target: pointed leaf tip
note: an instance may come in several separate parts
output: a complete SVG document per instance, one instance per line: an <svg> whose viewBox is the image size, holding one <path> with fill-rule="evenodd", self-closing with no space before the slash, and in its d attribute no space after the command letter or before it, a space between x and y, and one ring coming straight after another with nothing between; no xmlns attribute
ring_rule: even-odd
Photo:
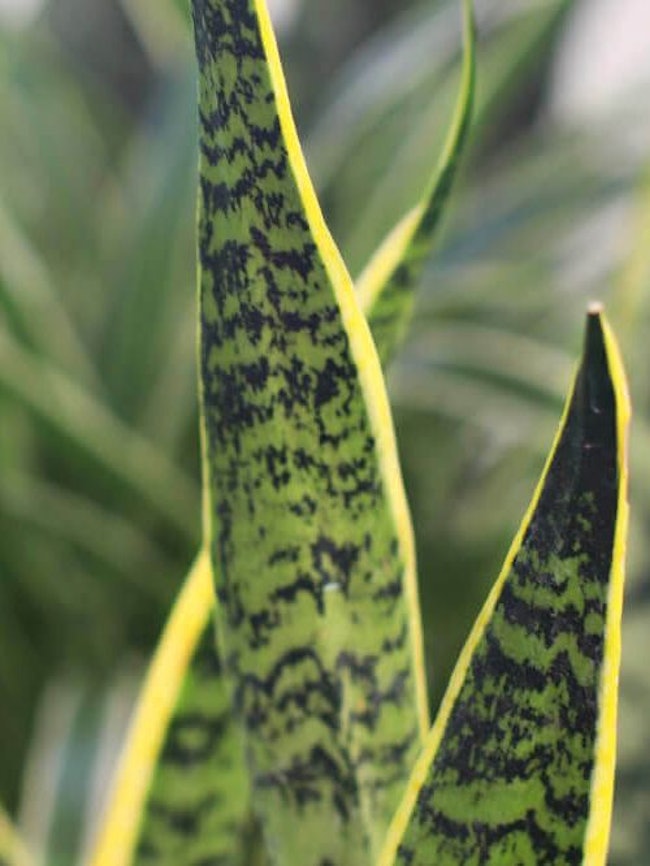
<svg viewBox="0 0 650 866"><path fill-rule="evenodd" d="M406 866L515 863L525 866L542 863L604 865L607 852L613 784L624 553L627 521L626 482L627 394L621 361L613 335L601 310L589 310L583 357L547 466L501 572L463 650L440 711L412 777L406 796L390 830L379 866Z"/></svg>
<svg viewBox="0 0 650 866"><path fill-rule="evenodd" d="M463 26L463 58L461 80L454 110L441 154L421 199L396 225L380 245L359 277L356 285L359 301L367 317L382 365L385 369L406 335L414 305L415 290L438 235L438 231L452 191L460 162L468 141L474 102L476 71L476 38L472 0L463 0L462 8Z"/></svg>

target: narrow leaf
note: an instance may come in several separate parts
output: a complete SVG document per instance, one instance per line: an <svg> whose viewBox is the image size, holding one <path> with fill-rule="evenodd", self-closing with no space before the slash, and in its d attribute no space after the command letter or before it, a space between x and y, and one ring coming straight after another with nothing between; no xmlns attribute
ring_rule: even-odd
<svg viewBox="0 0 650 866"><path fill-rule="evenodd" d="M130 863L178 865L208 861L232 864L240 862L242 835L237 831L248 811L248 779L244 772L243 747L238 729L232 722L228 689L222 676L210 617L214 603L209 557L202 551L185 582L147 676L117 776L106 819L92 861L92 866L125 866Z"/></svg>
<svg viewBox="0 0 650 866"><path fill-rule="evenodd" d="M612 805L623 576L627 521L627 430L629 411L622 363L610 329L596 308L589 315L583 360L550 459L499 577L461 655L437 719L393 823L379 863L485 866L492 864L585 864L603 866L606 857Z"/></svg>
<svg viewBox="0 0 650 866"><path fill-rule="evenodd" d="M51 280L45 265L0 200L0 306L5 314L8 327L33 347L40 354L44 355L88 386L99 387L97 373L69 316Z"/></svg>
<svg viewBox="0 0 650 866"><path fill-rule="evenodd" d="M244 724L257 808L272 861L306 863L360 863L378 848L427 725L412 534L398 463L391 419L377 354L342 260L325 225L300 150L267 9L262 1L194 0L193 11L200 72L200 220L201 372L208 503L206 521L236 708Z"/></svg>
<svg viewBox="0 0 650 866"><path fill-rule="evenodd" d="M147 439L124 423L93 395L64 373L26 349L7 332L0 332L0 393L6 393L58 436L73 443L77 451L93 461L94 465L132 494L153 507L156 511L179 536L191 539L195 538L194 513L196 492L190 479Z"/></svg>
<svg viewBox="0 0 650 866"><path fill-rule="evenodd" d="M247 825L249 812L248 777L245 768L241 734L230 712L229 693L222 675L219 656L216 649L214 628L210 622L202 633L168 728L149 791L134 863L142 864L168 864L172 866L217 861L225 866L244 862Z"/></svg>
<svg viewBox="0 0 650 866"><path fill-rule="evenodd" d="M470 126L475 84L475 37L471 0L463 0L463 14L464 56L461 83L454 114L441 157L424 195L416 207L405 216L384 240L357 281L357 291L360 303L366 314L382 364L385 367L404 337L413 309L414 291L437 235L437 230L455 178Z"/></svg>
<svg viewBox="0 0 650 866"><path fill-rule="evenodd" d="M24 527L31 538L36 539L40 533L53 536L90 555L158 598L166 597L159 586L153 586L149 580L139 581L140 574L133 574L134 569L146 563L149 568L162 570L165 566L163 555L149 536L134 523L105 508L95 500L21 472L13 472L4 474L0 497L0 515L7 515ZM25 558L21 545L20 555Z"/></svg>

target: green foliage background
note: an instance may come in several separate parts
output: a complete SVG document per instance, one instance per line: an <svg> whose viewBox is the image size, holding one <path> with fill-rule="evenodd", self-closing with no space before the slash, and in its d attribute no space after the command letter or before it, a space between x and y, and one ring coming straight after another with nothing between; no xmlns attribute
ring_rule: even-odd
<svg viewBox="0 0 650 866"><path fill-rule="evenodd" d="M93 810L110 769L140 663L149 655L200 535L195 356L194 195L196 179L195 74L186 9L177 0L92 0L50 0L34 23L19 33L0 29L0 703L0 794L36 839L49 844L49 863L72 863ZM479 3L479 94L471 148L440 245L424 277L412 334L389 377L404 468L416 529L427 657L434 703L439 699L454 658L508 547L552 438L578 349L585 305L596 296L607 303L630 370L635 419L632 472L632 533L622 681L619 778L611 863L620 866L645 863L650 852L650 678L645 660L650 624L650 579L645 538L650 515L650 440L647 329L650 294L650 199L647 182L648 139L628 151L616 132L640 123L632 111L596 124L561 127L543 112L548 72L571 5L567 0L527 4ZM293 27L280 38L298 123L328 218L355 275L386 230L414 200L439 150L459 78L459 10L452 0L303 3ZM45 766L53 767L51 791L41 783Z"/></svg>

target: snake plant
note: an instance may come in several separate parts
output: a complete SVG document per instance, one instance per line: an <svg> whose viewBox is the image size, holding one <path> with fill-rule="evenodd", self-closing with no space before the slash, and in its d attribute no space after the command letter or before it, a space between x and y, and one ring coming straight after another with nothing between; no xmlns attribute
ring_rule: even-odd
<svg viewBox="0 0 650 866"><path fill-rule="evenodd" d="M429 718L413 536L383 374L406 332L419 275L429 255L467 136L474 90L475 41L470 0L463 3L465 49L462 82L443 153L419 202L404 216L354 283L325 223L299 143L265 0L192 0L199 79L199 162L198 229L199 376L204 498L203 543L167 625L145 682L91 866L247 864L362 865L605 864L612 806L626 520L628 391L615 338L598 304L589 309L583 353L546 466L499 575L465 644L433 725Z"/></svg>

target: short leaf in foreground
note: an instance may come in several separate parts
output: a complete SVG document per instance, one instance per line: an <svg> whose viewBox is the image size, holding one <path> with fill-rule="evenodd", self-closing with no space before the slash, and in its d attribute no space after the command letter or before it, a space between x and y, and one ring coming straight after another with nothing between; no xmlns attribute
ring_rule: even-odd
<svg viewBox="0 0 650 866"><path fill-rule="evenodd" d="M180 864L218 858L223 862L237 863L242 851L242 839L235 829L248 813L248 784L243 772L243 749L240 730L231 722L230 696L220 669L220 660L211 632L205 627L214 602L209 559L205 550L198 557L177 600L149 670L115 782L111 803L92 860L93 866L127 866L132 863Z"/></svg>
<svg viewBox="0 0 650 866"><path fill-rule="evenodd" d="M603 866L606 856L612 804L624 557L627 522L627 478L626 447L629 410L622 364L611 332L598 309L588 316L583 360L549 461L500 575L462 653L441 708L391 830L380 864L459 866L545 864Z"/></svg>

